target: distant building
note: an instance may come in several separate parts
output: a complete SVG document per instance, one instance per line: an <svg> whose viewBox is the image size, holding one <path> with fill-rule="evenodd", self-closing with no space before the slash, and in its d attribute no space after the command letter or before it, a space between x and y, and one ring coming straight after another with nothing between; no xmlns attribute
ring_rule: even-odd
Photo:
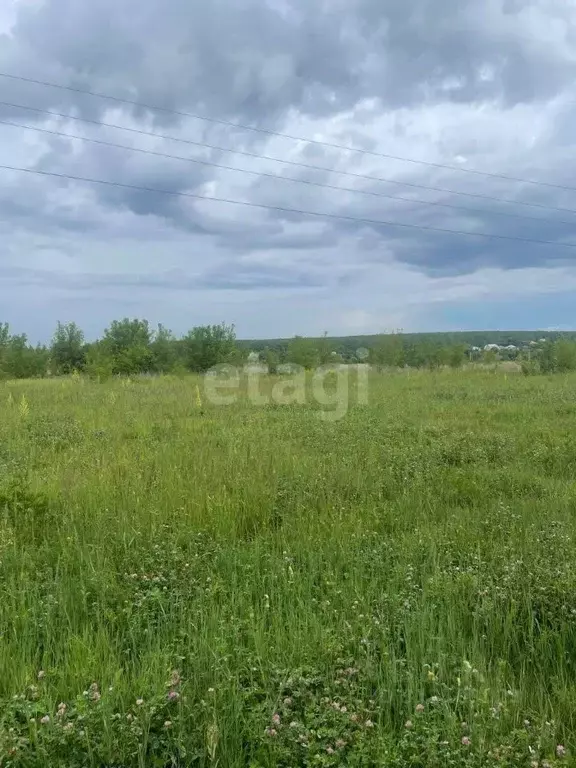
<svg viewBox="0 0 576 768"><path fill-rule="evenodd" d="M252 374L260 373L264 374L268 373L268 366L262 363L249 363L243 367L246 373L254 373Z"/></svg>
<svg viewBox="0 0 576 768"><path fill-rule="evenodd" d="M295 374L302 370L301 367L293 363L285 363L277 366L277 373L283 375L290 375Z"/></svg>

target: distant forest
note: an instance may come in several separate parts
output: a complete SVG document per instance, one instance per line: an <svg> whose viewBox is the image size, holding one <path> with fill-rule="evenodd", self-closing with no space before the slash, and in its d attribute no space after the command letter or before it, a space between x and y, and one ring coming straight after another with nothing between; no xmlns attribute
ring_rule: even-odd
<svg viewBox="0 0 576 768"><path fill-rule="evenodd" d="M319 337L312 340L318 343L327 338L333 348L345 357L353 357L358 349L372 349L380 344L383 338L400 337L405 345L415 347L432 345L442 347L448 347L456 345L464 345L468 348L475 347L482 348L489 344L496 344L503 347L511 345L521 348L528 345L532 341L546 340L555 341L561 338L576 339L576 330L567 332L551 331L514 331L505 330L501 331L478 331L411 333L383 334L335 337ZM262 351L268 348L278 351L286 350L292 340L288 338L276 339L238 340L241 346L256 351Z"/></svg>

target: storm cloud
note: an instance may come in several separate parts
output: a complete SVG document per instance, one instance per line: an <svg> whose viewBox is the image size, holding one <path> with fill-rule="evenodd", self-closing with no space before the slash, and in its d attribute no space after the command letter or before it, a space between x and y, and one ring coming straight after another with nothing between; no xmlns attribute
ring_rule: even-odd
<svg viewBox="0 0 576 768"><path fill-rule="evenodd" d="M172 1L162 5L150 0L86 3L75 0L17 0L10 9L0 10L0 74L0 108L0 165L43 171L47 176L0 168L0 281L5 319L39 339L58 320L74 319L96 333L114 317L137 313L184 331L193 324L226 319L244 336L338 333L455 326L451 307L459 307L462 327L477 320L481 303L510 301L516 313L509 325L531 327L529 308L535 297L550 296L550 325L566 324L566 317L554 314L554 297L572 293L576 281L576 190L571 171L576 152L576 0L447 0L441 7L429 0L256 0ZM71 180L66 175L115 182L101 185ZM68 86L55 89L29 80Z"/></svg>

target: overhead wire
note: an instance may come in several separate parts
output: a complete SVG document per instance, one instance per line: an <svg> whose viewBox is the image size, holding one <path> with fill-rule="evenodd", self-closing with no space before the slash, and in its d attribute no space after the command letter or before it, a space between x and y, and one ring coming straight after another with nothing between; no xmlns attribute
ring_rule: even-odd
<svg viewBox="0 0 576 768"><path fill-rule="evenodd" d="M146 136L212 150L225 152L254 159L275 162L285 165L315 171L326 172L362 180L390 184L472 198L563 213L576 213L575 209L517 200L479 193L460 191L444 187L431 186L403 180L388 178L355 172L323 167L297 161L274 157L245 150L233 149L191 139L121 125L36 107L8 102L0 101L0 105L78 122L125 131L129 133Z"/></svg>
<svg viewBox="0 0 576 768"><path fill-rule="evenodd" d="M0 164L0 170L4 170L38 175L113 187L121 188L157 194L163 194L211 202L215 202L277 212L324 218L332 220L340 220L358 224L380 227L393 227L405 229L425 231L484 239L490 239L551 246L558 248L576 249L576 243L562 242L505 235L494 233L464 231L418 224L356 217L346 215L258 203L253 201L237 200L188 192L141 186L114 181L98 179L38 169L34 169Z"/></svg>
<svg viewBox="0 0 576 768"><path fill-rule="evenodd" d="M72 92L128 105L154 112L161 112L221 125L234 128L286 139L293 141L376 157L441 169L482 176L498 179L571 191L576 191L576 187L567 186L554 183L485 171L390 154L301 136L292 135L264 127L247 125L223 119L146 103L121 97L68 85L60 84L0 71L0 77L4 78Z"/></svg>
<svg viewBox="0 0 576 768"><path fill-rule="evenodd" d="M559 219L546 219L541 217L463 206L437 201L429 201L416 198L404 197L363 189L339 186L311 180L284 176L276 174L235 167L200 158L176 155L143 148L120 144L96 138L78 135L41 127L28 125L0 119L0 125L8 126L104 146L157 157L176 160L254 176L260 178L267 178L279 181L286 181L341 192L359 194L411 204L446 208L470 213L516 218L550 224L559 224L576 227L576 220L570 221ZM571 211L576 214L576 210Z"/></svg>

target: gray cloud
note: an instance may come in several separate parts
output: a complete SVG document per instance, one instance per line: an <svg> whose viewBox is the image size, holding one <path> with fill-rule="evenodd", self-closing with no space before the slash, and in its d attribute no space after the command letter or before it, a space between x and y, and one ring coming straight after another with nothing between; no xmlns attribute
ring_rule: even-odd
<svg viewBox="0 0 576 768"><path fill-rule="evenodd" d="M0 70L151 104L181 113L154 111L0 77L0 100L161 132L180 138L319 166L317 171L67 120L0 106L0 117L107 141L234 166L237 172L1 126L0 163L181 193L174 195L0 171L0 229L3 239L0 275L19 290L83 292L93 314L104 295L146 297L191 291L258 296L265 292L332 290L334 306L345 307L347 290L369 303L397 300L389 276L397 268L404 270L403 291L418 274L436 286L490 269L515 271L533 291L532 268L562 270L573 262L574 252L561 244L576 241L576 191L518 183L304 143L184 116L189 112L384 153L572 186L576 117L576 4L546 0L449 0L439 9L427 0L380 2L376 0L267 0L192 2L173 0L169 10L149 0L87 4L76 0L42 0L16 4L14 24L0 35ZM449 235L426 230L431 227L557 242L557 247ZM243 174L243 170L409 198L409 202ZM341 215L341 220L207 201L187 195L222 198L264 206ZM461 196L456 191L568 209L562 213ZM379 312L360 313L359 298L342 315L373 323ZM415 225L423 230L351 221L350 217ZM394 184L338 175L337 170L392 180ZM425 200L479 209L471 211L421 205ZM517 213L542 219L506 218L497 212ZM453 191L415 189L411 183Z"/></svg>
<svg viewBox="0 0 576 768"><path fill-rule="evenodd" d="M196 291L200 289L220 290L225 289L253 290L259 288L273 289L280 288L317 288L325 285L322 277L309 270L294 271L290 268L271 265L256 265L229 263L225 262L207 270L196 278L192 277L182 270L175 269L142 275L110 273L56 273L51 270L9 266L0 268L0 277L6 285L11 282L23 287L48 287L56 285L59 290L78 292L91 291L104 288L126 288L149 289L153 291Z"/></svg>
<svg viewBox="0 0 576 768"><path fill-rule="evenodd" d="M270 265L238 265L234 263L225 263L214 269L208 270L199 281L197 287L212 289L228 289L251 290L261 288L266 290L279 288L283 289L288 288L318 288L324 286L324 280L321 276L305 270L296 271L289 268Z"/></svg>
<svg viewBox="0 0 576 768"><path fill-rule="evenodd" d="M306 114L325 115L354 106L362 98L378 98L385 104L404 105L425 95L434 98L450 90L450 98L467 101L501 98L511 103L549 97L570 82L574 73L572 26L575 13L572 3L552 4L546 0L517 3L495 0L482 4L469 0L448 0L440 9L426 0L391 0L384 5L378 0L338 0L328 3L295 0L272 3L253 0L240 4L227 0L204 4L173 0L169 13L159 4L129 0L121 4L106 0L89 6L77 0L48 0L40 4L21 5L13 35L0 58L1 66L36 75L60 75L68 84L99 89L172 109L203 108L212 116L237 116L255 122L282 120L287 109L296 108ZM80 111L94 111L97 101L53 90L52 103L72 102ZM17 84L8 90L20 95ZM163 120L175 120L165 113Z"/></svg>

